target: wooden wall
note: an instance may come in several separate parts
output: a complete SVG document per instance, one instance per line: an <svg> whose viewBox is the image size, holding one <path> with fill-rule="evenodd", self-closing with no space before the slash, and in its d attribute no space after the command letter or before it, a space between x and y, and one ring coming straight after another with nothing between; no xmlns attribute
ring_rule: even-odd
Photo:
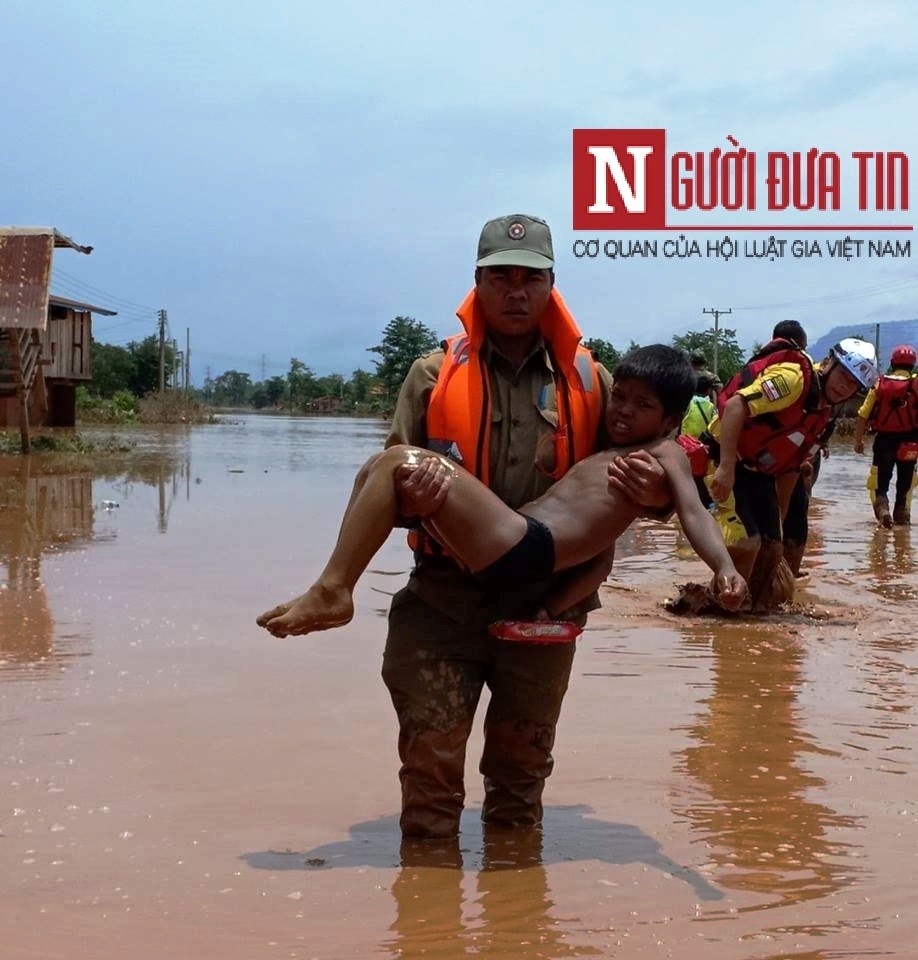
<svg viewBox="0 0 918 960"><path fill-rule="evenodd" d="M65 311L52 306L47 327L40 335L42 344L42 360L51 362L44 365L45 379L88 380L92 379L91 348L92 327L91 322L92 313L69 309Z"/></svg>

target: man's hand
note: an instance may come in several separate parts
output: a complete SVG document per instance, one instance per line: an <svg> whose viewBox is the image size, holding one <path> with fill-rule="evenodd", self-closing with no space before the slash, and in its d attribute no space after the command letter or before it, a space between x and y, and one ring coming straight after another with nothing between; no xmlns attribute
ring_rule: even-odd
<svg viewBox="0 0 918 960"><path fill-rule="evenodd" d="M647 508L662 509L672 506L673 498L662 465L653 455L642 449L623 456L619 455L613 457L607 469L609 484L641 506Z"/></svg>
<svg viewBox="0 0 918 960"><path fill-rule="evenodd" d="M720 573L712 579L711 590L720 606L729 611L734 611L738 610L747 596L748 591L746 581L735 569L727 573Z"/></svg>
<svg viewBox="0 0 918 960"><path fill-rule="evenodd" d="M735 482L735 469L731 469L722 464L719 464L712 478L709 486L711 495L714 500L719 503L725 503L733 489Z"/></svg>
<svg viewBox="0 0 918 960"><path fill-rule="evenodd" d="M453 471L438 457L430 456L420 461L417 465L404 465L398 468L395 475L395 484L400 513L404 517L423 518L437 511L445 500L454 475Z"/></svg>
<svg viewBox="0 0 918 960"><path fill-rule="evenodd" d="M864 454L865 448L863 439L858 439L860 440L855 440L853 449L855 453L860 454Z"/></svg>

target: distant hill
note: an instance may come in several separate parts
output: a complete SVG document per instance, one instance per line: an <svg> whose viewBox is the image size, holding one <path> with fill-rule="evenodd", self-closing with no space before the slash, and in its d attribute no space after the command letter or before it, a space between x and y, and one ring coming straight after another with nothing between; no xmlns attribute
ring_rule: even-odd
<svg viewBox="0 0 918 960"><path fill-rule="evenodd" d="M846 337L858 336L877 345L877 327L879 327L878 360L881 371L886 371L891 350L899 344L910 344L918 350L918 319L895 321L884 321L878 325L870 322L835 327L828 333L809 343L808 352L817 362L825 357L831 347L840 340Z"/></svg>

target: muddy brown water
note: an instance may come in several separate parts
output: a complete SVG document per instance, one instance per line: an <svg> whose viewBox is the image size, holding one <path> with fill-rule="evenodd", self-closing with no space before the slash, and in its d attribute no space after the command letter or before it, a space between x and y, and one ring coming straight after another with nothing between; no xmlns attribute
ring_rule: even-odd
<svg viewBox="0 0 918 960"><path fill-rule="evenodd" d="M862 489L868 463L840 445L819 477L800 612L755 619L675 618L660 608L673 584L705 574L671 526L640 522L622 539L615 570L580 645L559 732L542 836L484 837L479 825L478 731L469 746L467 810L458 847L400 860L394 718L379 676L388 596L403 582L410 558L400 536L390 539L359 588L357 619L341 630L279 642L254 626L256 613L298 590L321 566L358 463L381 445L385 426L379 422L241 417L216 425L171 431L137 430L131 457L84 460L48 455L0 461L0 957L4 960L96 960L422 957L440 960L479 955L507 960L580 957L783 960L918 956L915 892L918 877L916 532L876 530Z"/></svg>

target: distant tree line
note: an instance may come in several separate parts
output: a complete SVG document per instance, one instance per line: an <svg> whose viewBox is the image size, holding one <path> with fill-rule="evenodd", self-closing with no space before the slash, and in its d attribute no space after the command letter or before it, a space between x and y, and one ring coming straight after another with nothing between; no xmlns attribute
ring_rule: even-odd
<svg viewBox="0 0 918 960"><path fill-rule="evenodd" d="M92 360L93 378L88 386L89 394L109 399L121 391L130 393L137 397L143 397L158 390L159 378L159 341L157 336L152 335L140 341L131 341L125 346L112 345L92 339ZM164 368L167 382L171 379L173 359L170 350L166 352Z"/></svg>
<svg viewBox="0 0 918 960"><path fill-rule="evenodd" d="M441 338L424 324L408 316L397 316L384 328L380 343L366 349L377 356L374 373L358 368L347 378L340 374L319 376L299 358L291 357L287 374L253 382L250 374L232 369L206 379L202 389L193 391L197 398L214 407L249 407L259 410L283 410L296 413L388 413L393 409L398 390L413 361L438 346ZM93 379L87 390L93 396L110 399L120 392L142 397L159 389L159 344L156 335L143 340L119 346L93 341ZM733 329L718 329L717 337L718 374L724 383L741 367L745 359ZM704 352L709 366L713 366L715 335L713 330L702 330L673 337L671 344L687 353ZM622 351L602 338L589 338L583 342L606 368L613 371L623 354L640 344L633 340ZM171 382L171 356L166 356L166 382Z"/></svg>

